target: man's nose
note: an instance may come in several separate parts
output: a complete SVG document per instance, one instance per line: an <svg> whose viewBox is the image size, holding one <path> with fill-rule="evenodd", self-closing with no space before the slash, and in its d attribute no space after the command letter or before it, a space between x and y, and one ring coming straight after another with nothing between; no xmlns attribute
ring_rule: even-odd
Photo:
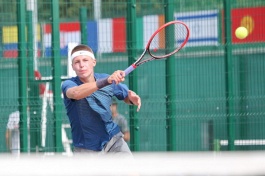
<svg viewBox="0 0 265 176"><path fill-rule="evenodd" d="M80 65L81 68L82 66L83 68L84 64L81 60Z"/></svg>

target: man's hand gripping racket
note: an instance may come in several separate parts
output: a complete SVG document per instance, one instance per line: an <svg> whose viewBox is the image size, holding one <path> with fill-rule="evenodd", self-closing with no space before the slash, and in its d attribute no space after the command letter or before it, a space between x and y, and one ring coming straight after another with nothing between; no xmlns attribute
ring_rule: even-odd
<svg viewBox="0 0 265 176"><path fill-rule="evenodd" d="M180 21L172 21L163 25L153 33L153 34L150 38L145 48L145 49L139 58L130 66L126 69L124 70L125 74L125 76L144 63L154 60L157 60L166 58L174 54L184 47L188 40L190 34L188 26L184 23ZM151 57L152 58L146 59L144 61L144 57L147 52ZM166 33L171 33L172 31L174 35L169 37L165 37ZM161 42L164 41L166 42Z"/></svg>

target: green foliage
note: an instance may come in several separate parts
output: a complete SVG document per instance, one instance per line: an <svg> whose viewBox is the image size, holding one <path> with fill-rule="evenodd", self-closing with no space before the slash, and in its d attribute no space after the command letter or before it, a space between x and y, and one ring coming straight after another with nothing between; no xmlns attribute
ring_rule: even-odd
<svg viewBox="0 0 265 176"><path fill-rule="evenodd" d="M2 0L0 2L0 19L1 25L7 24L16 21L17 18L16 13L15 14L17 8L16 7L16 0L10 0L6 1Z"/></svg>
<svg viewBox="0 0 265 176"><path fill-rule="evenodd" d="M59 6L60 16L61 20L67 19L68 20L77 20L79 17L79 11L80 7L86 7L88 10L88 14L92 14L91 13L93 10L92 1L78 0L80 1L74 0L59 0ZM51 1L49 0L38 0L38 15L39 21L49 21L51 17ZM92 19L92 16L91 15L87 15L90 16Z"/></svg>
<svg viewBox="0 0 265 176"><path fill-rule="evenodd" d="M102 14L102 18L106 18L115 17L125 16L126 14L127 1L123 0L114 0L116 1L110 0L102 0L102 11L101 9Z"/></svg>
<svg viewBox="0 0 265 176"><path fill-rule="evenodd" d="M94 19L94 7L93 0L59 0L60 20L78 20L79 16L79 11L80 7L86 7L88 14L88 19ZM223 0L174 0L173 3L176 12L180 12L200 10L219 9L223 8ZM126 16L127 8L127 0L101 0L101 18L111 18L115 17ZM137 16L156 14L162 14L164 10L164 0L135 0L136 4L136 10ZM0 0L0 18L1 22L8 23L16 22L16 14L17 0ZM49 22L51 18L51 0L36 0L38 8L38 22ZM265 0L235 0L230 2L234 4L232 4L232 8L252 7L259 6L265 6Z"/></svg>

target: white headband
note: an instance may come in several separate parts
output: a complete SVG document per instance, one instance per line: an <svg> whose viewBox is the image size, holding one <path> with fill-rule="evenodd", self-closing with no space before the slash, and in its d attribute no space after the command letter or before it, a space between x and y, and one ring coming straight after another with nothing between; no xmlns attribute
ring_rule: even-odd
<svg viewBox="0 0 265 176"><path fill-rule="evenodd" d="M83 55L91 57L91 58L95 59L95 57L93 53L89 51L83 50L78 51L74 52L71 56L71 60L73 60L75 57Z"/></svg>

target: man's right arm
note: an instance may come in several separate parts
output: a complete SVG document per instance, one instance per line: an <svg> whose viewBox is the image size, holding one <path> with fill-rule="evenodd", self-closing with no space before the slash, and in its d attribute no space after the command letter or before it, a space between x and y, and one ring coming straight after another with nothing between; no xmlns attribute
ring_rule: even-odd
<svg viewBox="0 0 265 176"><path fill-rule="evenodd" d="M66 96L70 99L80 100L90 95L99 89L111 84L114 82L117 84L124 81L126 79L124 78L125 74L124 71L116 70L113 74L108 77L97 80L97 81L85 83L81 85L75 85L77 84L70 80L65 81L62 86L62 91L65 92Z"/></svg>
<svg viewBox="0 0 265 176"><path fill-rule="evenodd" d="M67 89L66 94L66 96L70 99L80 100L81 99L86 97L90 95L97 90L98 90L98 88L96 84L96 82L92 82L90 83L86 83L78 86L72 87Z"/></svg>
<svg viewBox="0 0 265 176"><path fill-rule="evenodd" d="M9 151L10 149L10 139L11 133L10 135L11 132L8 128L6 131L6 147Z"/></svg>
<svg viewBox="0 0 265 176"><path fill-rule="evenodd" d="M123 137L126 142L130 141L130 133L131 132L128 131L124 132L124 137Z"/></svg>

